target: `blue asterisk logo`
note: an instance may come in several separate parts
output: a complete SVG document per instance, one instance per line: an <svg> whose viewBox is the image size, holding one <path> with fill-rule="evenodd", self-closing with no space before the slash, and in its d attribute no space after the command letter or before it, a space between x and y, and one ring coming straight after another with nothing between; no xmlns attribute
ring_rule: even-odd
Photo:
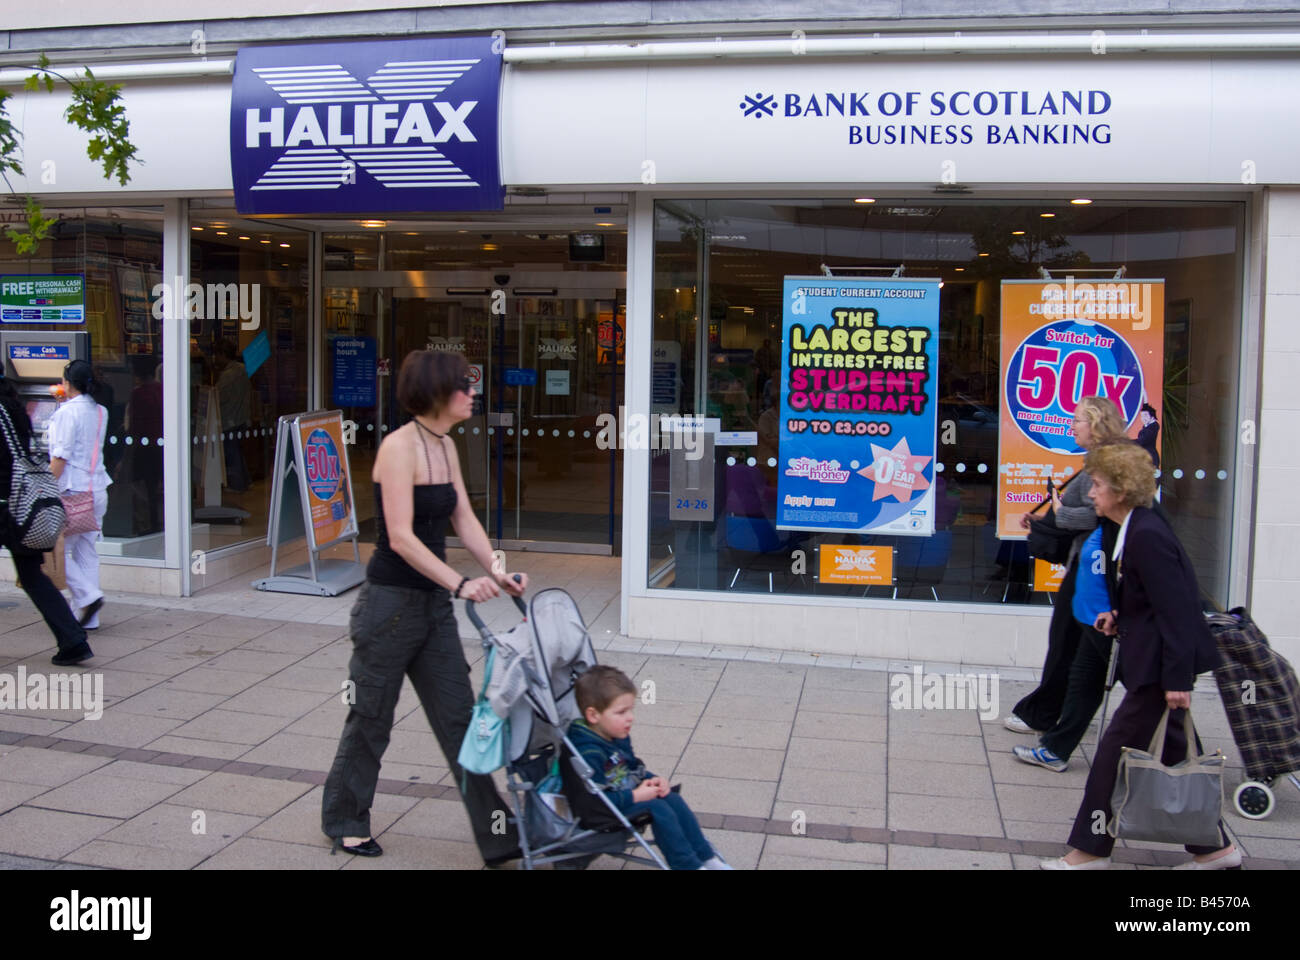
<svg viewBox="0 0 1300 960"><path fill-rule="evenodd" d="M764 95L760 92L753 96L746 95L743 102L739 105L743 112L743 116L775 116L776 98L772 95Z"/></svg>

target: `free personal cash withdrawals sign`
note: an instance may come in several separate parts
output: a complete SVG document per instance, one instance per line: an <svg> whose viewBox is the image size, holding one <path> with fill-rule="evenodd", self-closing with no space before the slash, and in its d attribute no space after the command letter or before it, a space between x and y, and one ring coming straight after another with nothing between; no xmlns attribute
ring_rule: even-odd
<svg viewBox="0 0 1300 960"><path fill-rule="evenodd" d="M782 352L777 523L779 529L928 536L934 529L934 466L937 420L934 400L938 355L939 281L786 276Z"/></svg>

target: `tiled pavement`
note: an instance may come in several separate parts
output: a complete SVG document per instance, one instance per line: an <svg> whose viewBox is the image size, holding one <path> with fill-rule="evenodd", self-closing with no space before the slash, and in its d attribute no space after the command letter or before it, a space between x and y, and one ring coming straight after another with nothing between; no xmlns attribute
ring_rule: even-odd
<svg viewBox="0 0 1300 960"><path fill-rule="evenodd" d="M242 581L187 599L111 595L87 672L103 674L104 716L87 720L80 712L0 710L0 868L72 867L195 869L376 869L481 867L456 790L409 684L402 695L372 817L386 855L373 861L331 855L319 828L320 794L346 711L339 696L348 658L347 613L355 594L329 599L258 593ZM1039 857L1060 854L1085 781L1095 727L1064 775L1026 766L1011 757L1012 744L1031 742L970 711L892 710L888 678L912 664L754 650L733 636L718 645L629 641L618 630L618 567L606 558L526 555L534 586L563 586L578 599L603 661L623 667L655 701L639 704L633 743L651 768L679 782L712 839L736 867L768 869L1034 868ZM1273 817L1260 823L1228 817L1252 868L1300 868L1300 793L1283 782ZM0 612L0 675L50 670L51 637L25 596L5 585ZM1240 764L1214 687L1203 681L1196 695L1198 725L1209 747L1220 746L1231 760L1224 784L1230 789L1241 779ZM1169 846L1129 843L1116 848L1117 867L1160 869L1185 857ZM1032 672L1002 669L998 690L1002 715L1033 685ZM478 679L481 654L476 634L461 614L462 638ZM503 628L515 617L503 600L484 609ZM979 671L973 666L925 664L931 672ZM619 868L622 863L602 858L592 868Z"/></svg>

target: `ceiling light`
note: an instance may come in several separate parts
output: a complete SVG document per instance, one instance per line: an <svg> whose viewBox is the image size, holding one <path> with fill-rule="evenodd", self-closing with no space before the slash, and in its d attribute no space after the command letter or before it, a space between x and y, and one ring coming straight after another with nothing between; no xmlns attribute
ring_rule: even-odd
<svg viewBox="0 0 1300 960"><path fill-rule="evenodd" d="M876 202L875 198L863 197L855 198L853 202L860 204L870 204Z"/></svg>
<svg viewBox="0 0 1300 960"><path fill-rule="evenodd" d="M990 256L990 254L986 252L977 253L979 257L986 257Z"/></svg>
<svg viewBox="0 0 1300 960"><path fill-rule="evenodd" d="M227 236L229 232L225 231L219 231L216 231L216 235L221 236Z"/></svg>
<svg viewBox="0 0 1300 960"><path fill-rule="evenodd" d="M1040 214L1040 218L1054 218L1057 214L1049 212L1045 212Z"/></svg>
<svg viewBox="0 0 1300 960"><path fill-rule="evenodd" d="M480 248L483 252L494 252L499 250L499 245L494 243L483 243Z"/></svg>
<svg viewBox="0 0 1300 960"><path fill-rule="evenodd" d="M289 248L290 244L286 242L283 242L278 245L282 248Z"/></svg>
<svg viewBox="0 0 1300 960"><path fill-rule="evenodd" d="M599 227L612 227L616 225L612 222L603 221L601 222L596 222L595 225Z"/></svg>
<svg viewBox="0 0 1300 960"><path fill-rule="evenodd" d="M369 228L382 228L386 226L386 221L382 220L363 220L359 222L362 227Z"/></svg>
<svg viewBox="0 0 1300 960"><path fill-rule="evenodd" d="M202 232L204 228L200 226L193 226L191 227L192 231Z"/></svg>
<svg viewBox="0 0 1300 960"><path fill-rule="evenodd" d="M957 272L962 272L966 269L963 267L956 267L955 270Z"/></svg>
<svg viewBox="0 0 1300 960"><path fill-rule="evenodd" d="M250 237L245 235L241 235L237 238L240 240L249 240L252 238Z"/></svg>
<svg viewBox="0 0 1300 960"><path fill-rule="evenodd" d="M1071 204L1078 205L1087 205L1093 202L1091 199L1085 198L1076 198L1071 200Z"/></svg>
<svg viewBox="0 0 1300 960"><path fill-rule="evenodd" d="M272 242L268 239L261 239L260 238L259 243L263 244L268 245Z"/></svg>
<svg viewBox="0 0 1300 960"><path fill-rule="evenodd" d="M1021 236L1025 235L1026 231L1022 230L1011 231L1013 236Z"/></svg>

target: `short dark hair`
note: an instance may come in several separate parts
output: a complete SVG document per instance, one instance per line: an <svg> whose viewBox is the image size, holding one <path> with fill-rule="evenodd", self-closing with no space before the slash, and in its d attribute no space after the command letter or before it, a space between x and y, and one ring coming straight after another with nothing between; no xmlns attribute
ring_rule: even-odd
<svg viewBox="0 0 1300 960"><path fill-rule="evenodd" d="M435 413L444 407L468 373L468 364L464 356L458 353L437 352L425 349L411 352L404 359L399 372L397 386L397 399L400 405L413 416Z"/></svg>
<svg viewBox="0 0 1300 960"><path fill-rule="evenodd" d="M580 710L584 714L589 707L602 712L618 697L625 694L636 694L637 688L630 678L620 670L611 666L597 665L592 667L578 678L575 685L575 696Z"/></svg>
<svg viewBox="0 0 1300 960"><path fill-rule="evenodd" d="M89 394L93 392L96 384L93 374L93 369L90 363L84 360L73 360L64 367L63 376L80 394Z"/></svg>

